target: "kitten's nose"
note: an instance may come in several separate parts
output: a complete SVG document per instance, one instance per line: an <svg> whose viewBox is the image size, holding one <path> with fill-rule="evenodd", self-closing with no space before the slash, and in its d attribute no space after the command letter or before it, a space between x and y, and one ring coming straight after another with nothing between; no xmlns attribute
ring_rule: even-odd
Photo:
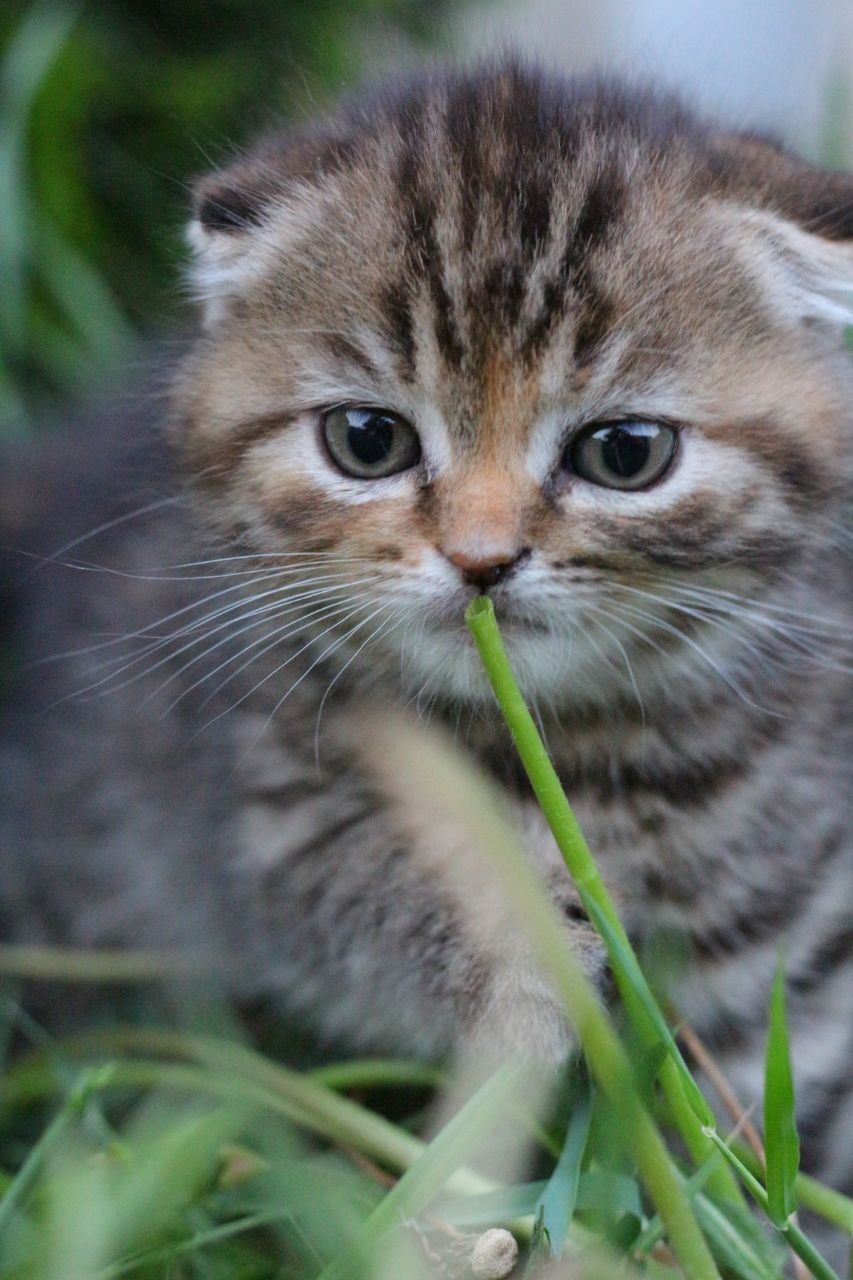
<svg viewBox="0 0 853 1280"><path fill-rule="evenodd" d="M529 558L530 552L526 547L514 554L479 558L470 557L462 553L445 553L447 559L461 570L463 578L466 584L474 586L483 591L498 584L525 560Z"/></svg>

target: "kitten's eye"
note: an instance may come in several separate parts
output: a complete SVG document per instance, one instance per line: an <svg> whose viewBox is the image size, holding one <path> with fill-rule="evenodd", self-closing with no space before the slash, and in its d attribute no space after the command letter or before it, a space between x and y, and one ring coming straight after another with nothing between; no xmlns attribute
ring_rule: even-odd
<svg viewBox="0 0 853 1280"><path fill-rule="evenodd" d="M587 430L574 441L567 451L565 461L578 475L594 484L622 490L639 490L647 487L662 476L671 463L675 450L677 436L674 428L665 424L639 420L629 420L602 424Z"/></svg>
<svg viewBox="0 0 853 1280"><path fill-rule="evenodd" d="M338 467L348 475L365 479L382 478L405 470L415 465L421 457L420 441L413 427L404 420L391 412L371 408L341 407L327 411L322 420L323 434L328 450Z"/></svg>

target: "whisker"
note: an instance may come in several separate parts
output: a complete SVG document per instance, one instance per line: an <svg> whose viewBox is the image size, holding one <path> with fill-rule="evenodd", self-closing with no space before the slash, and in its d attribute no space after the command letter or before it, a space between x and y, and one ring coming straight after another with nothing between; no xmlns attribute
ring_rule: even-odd
<svg viewBox="0 0 853 1280"><path fill-rule="evenodd" d="M278 701L268 717L259 735L260 738L285 701L316 667L323 659L336 651L364 626L381 613L392 607L391 603L386 601L342 636L326 648L309 666Z"/></svg>
<svg viewBox="0 0 853 1280"><path fill-rule="evenodd" d="M30 668L65 660L146 636L155 628L161 627L225 595L232 594L277 577L284 578L297 576L305 569L313 569L318 566L310 561L278 570L265 570L246 582L236 583L193 601L170 613L159 617L139 630L111 637L95 644L44 656L29 664ZM354 561L370 561L370 557L356 557ZM343 577L347 576L343 573L337 575L327 575L330 581L333 576ZM202 619L185 629L190 630L192 625L202 625ZM173 637L159 637L165 640ZM310 581L320 581L319 577ZM180 580L193 580L189 578Z"/></svg>
<svg viewBox="0 0 853 1280"><path fill-rule="evenodd" d="M43 559L45 564L54 562L61 556L97 536L132 520L138 518L169 505L174 505L182 500L180 496L172 496L153 501L145 505L106 522L73 539L58 549L51 555ZM40 566L35 566L28 577L38 572Z"/></svg>
<svg viewBox="0 0 853 1280"><path fill-rule="evenodd" d="M340 555L334 552L305 550L289 552L282 551L268 552L257 551L202 559L186 562L180 562L155 568L151 571L170 570L197 567L205 567L209 564L234 562L248 560L291 560L296 559L309 561L340 562L372 561L373 557L368 556Z"/></svg>
<svg viewBox="0 0 853 1280"><path fill-rule="evenodd" d="M333 630L335 626L358 613L365 606L361 605L322 631L315 637L310 637L308 641L254 685L235 702L202 725L192 736L191 741L199 733L203 732L224 716L232 712L266 683L297 658L316 641ZM265 730L269 721L269 717L261 732ZM312 670L315 663L307 670ZM271 715L275 713L276 707Z"/></svg>
<svg viewBox="0 0 853 1280"><path fill-rule="evenodd" d="M194 665L223 646L230 643L238 636L270 619L270 614L274 619L298 611L305 604L340 591L344 584L348 588L368 584L376 580L376 575L343 584L336 583L330 586L315 587L311 590L294 595L285 595L281 599L282 591L277 592L279 598L263 606L213 627L167 656L168 661L225 629L227 634L214 644L194 656L169 677L160 688L165 688ZM261 621L248 621L259 617Z"/></svg>
<svg viewBox="0 0 853 1280"><path fill-rule="evenodd" d="M396 622L391 618L385 619L354 652L333 677L327 686L320 701L315 723L314 738L314 753L315 767L319 776L320 770L319 738L323 711L331 691L345 672L355 661L365 648L373 642L392 632L405 621L405 617L401 617Z"/></svg>
<svg viewBox="0 0 853 1280"><path fill-rule="evenodd" d="M784 670L791 664L784 660L779 651L783 644L789 646L800 657L820 665L841 670L848 670L847 664L835 661L830 655L808 642L822 637L818 631L811 636L806 628L765 617L747 604L735 607L723 602L707 600L700 593L692 608L683 601L694 599L692 590L679 592L680 602L619 583L613 583L615 589L646 598L666 608L693 617L707 625L716 627L731 636L763 661ZM742 626L768 632L777 639L776 647L771 647L771 638L757 637L758 648L750 642L737 626L725 623L716 613L720 613Z"/></svg>
<svg viewBox="0 0 853 1280"><path fill-rule="evenodd" d="M31 666L35 667L83 655L130 640L145 637L152 628L163 626L177 618L218 598L241 590L267 580L265 574L248 583L235 584L212 593L197 601L193 601L173 612L158 618L138 631L128 633L94 644L37 659Z"/></svg>
<svg viewBox="0 0 853 1280"><path fill-rule="evenodd" d="M189 582L248 576L259 573L263 576L272 577L281 572L296 572L301 568L315 568L317 564L328 565L372 562L370 557L333 557L320 559L306 558L305 553L292 553L293 557L300 559L300 565L294 566L288 563L286 568L280 569L274 565L264 566L257 565L251 569L235 570L204 574L172 573L168 571L193 567L193 562L152 569L144 573L88 561L74 560L53 561L57 566L81 572L98 574L136 581L173 582ZM28 558L43 559L23 550L20 554ZM197 561L199 566L218 561ZM275 553L275 559L284 558L282 553ZM258 559L258 556L247 556L246 559Z"/></svg>
<svg viewBox="0 0 853 1280"><path fill-rule="evenodd" d="M629 592L633 595L639 595L672 611L697 620L706 625L717 628L734 639L761 661L777 667L784 666L773 652L763 645L755 646L736 627L729 624L699 608L691 607L664 597L658 597L649 593L617 583L613 585L615 590Z"/></svg>
<svg viewBox="0 0 853 1280"><path fill-rule="evenodd" d="M164 639L158 640L155 646L127 661L124 665L68 696L76 698L108 684L107 693L112 693L146 677L166 663L173 661L186 651L232 625L274 610L284 603L292 604L340 589L343 583L322 587L314 586L312 591L296 595L286 595L294 589L310 585L311 579L291 584L287 584L234 602L225 608L214 611ZM120 675L187 634L192 638L176 649L170 649L156 662L142 669L120 684L110 684ZM268 599L270 603L234 618L228 618L214 627L207 625L222 616L254 604L263 599ZM324 576L313 581L326 582L328 577Z"/></svg>
<svg viewBox="0 0 853 1280"><path fill-rule="evenodd" d="M617 647L622 655L631 685L639 708L642 726L646 725L645 709L633 669L625 647L616 635L603 623L599 621L598 626L613 642ZM590 606L591 611L607 618L612 621L618 621L610 614L597 606Z"/></svg>
<svg viewBox="0 0 853 1280"><path fill-rule="evenodd" d="M342 612L349 608L353 600L368 598L369 592L352 594L345 603L340 601L325 602L316 609L302 614L297 621L267 632L263 636L243 647L182 692L181 697L185 696L214 676L233 662L238 661L260 645L265 646L243 662L211 691L202 702L199 709L203 709L224 688L252 663L256 661L278 645L281 640L303 628L310 621L320 621L332 616L338 611ZM252 626L262 625L267 622L273 622L295 611L288 609L275 614ZM167 709L171 710L180 698Z"/></svg>
<svg viewBox="0 0 853 1280"><path fill-rule="evenodd" d="M750 598L730 591L701 584L686 584L677 579L665 578L663 580L667 587L694 592L737 604L751 606L767 612L780 614L804 620L810 625L825 625L832 630L839 629L845 630L847 625L840 620L832 618L823 618L812 613L797 610L767 601L755 602ZM657 576L649 574L642 575L658 584L661 580Z"/></svg>
<svg viewBox="0 0 853 1280"><path fill-rule="evenodd" d="M715 673L723 682L730 689L749 706L763 714L768 714L782 718L781 713L775 712L755 702L746 692L694 639L681 629L652 614L630 605L620 604L620 609L646 621L674 636L681 642L689 646Z"/></svg>

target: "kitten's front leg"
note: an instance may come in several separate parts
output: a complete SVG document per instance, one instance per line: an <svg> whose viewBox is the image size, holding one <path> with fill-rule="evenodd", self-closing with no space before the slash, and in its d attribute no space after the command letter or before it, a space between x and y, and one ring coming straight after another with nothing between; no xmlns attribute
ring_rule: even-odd
<svg viewBox="0 0 853 1280"><path fill-rule="evenodd" d="M382 806L364 807L319 794L286 813L268 811L266 828L272 845L262 865L259 846L238 860L237 875L253 928L244 941L256 957L247 965L269 993L318 1024L322 1035L374 1050L437 1057L470 1041L499 1055L518 1052L545 1062L563 1061L573 1047L572 1035L556 996L540 969L532 948L493 876L479 874L483 862L448 823L438 817L417 834L401 830ZM603 967L601 951L564 870L544 879L566 923L566 945L574 950L588 974L598 980ZM258 840L257 814L251 833Z"/></svg>
<svg viewBox="0 0 853 1280"><path fill-rule="evenodd" d="M484 967L489 975L480 1005L464 1032L491 1046L498 1053L520 1052L534 1060L549 1063L563 1062L577 1046L562 1005L541 967L529 938L514 923L508 928L497 928L491 940L481 940ZM603 984L606 959L603 945L588 920L573 885L564 873L545 877L545 888L565 923L566 944L586 975L597 987Z"/></svg>

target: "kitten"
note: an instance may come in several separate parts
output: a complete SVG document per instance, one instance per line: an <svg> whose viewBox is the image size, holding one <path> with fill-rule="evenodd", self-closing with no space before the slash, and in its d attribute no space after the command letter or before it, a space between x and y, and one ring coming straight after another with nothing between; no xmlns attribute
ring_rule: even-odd
<svg viewBox="0 0 853 1280"><path fill-rule="evenodd" d="M344 112L315 130L278 136L199 185L190 233L204 327L175 376L167 422L181 477L173 498L137 479L142 510L127 519L129 478L165 453L143 422L116 414L122 450L94 437L101 470L75 528L28 544L48 550L97 525L109 526L57 559L104 566L102 573L52 567L30 576L16 600L22 653L64 657L21 672L6 708L3 928L7 936L104 945L205 947L226 964L238 999L261 997L311 1018L325 1035L370 1048L437 1055L478 1026L553 1059L571 1043L548 988L523 958L495 972L368 777L352 743L366 699L427 709L503 787L526 845L589 972L602 974L602 955L496 713L462 619L470 598L492 594L514 664L602 870L638 943L672 930L686 938L694 961L678 982L678 1008L711 1043L748 1101L758 1094L768 986L780 941L788 952L801 1116L810 1165L840 1185L851 1178L851 1042L848 680L849 574L842 520L850 485L853 380L843 337L853 286L853 181L808 165L762 137L718 131L670 100L599 82L559 82L510 61L468 74L432 77ZM39 485L66 495L78 471L63 458Z"/></svg>

